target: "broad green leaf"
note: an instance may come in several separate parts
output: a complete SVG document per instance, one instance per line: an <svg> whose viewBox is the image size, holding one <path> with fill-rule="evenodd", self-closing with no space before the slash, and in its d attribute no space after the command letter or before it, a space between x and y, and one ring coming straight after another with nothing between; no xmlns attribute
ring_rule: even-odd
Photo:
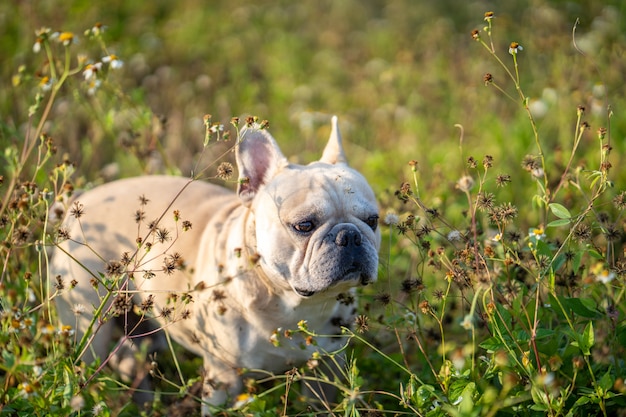
<svg viewBox="0 0 626 417"><path fill-rule="evenodd" d="M572 217L568 209L563 206L563 205L556 203L552 203L548 205L550 209L555 216L561 219L569 219Z"/></svg>
<svg viewBox="0 0 626 417"><path fill-rule="evenodd" d="M547 224L546 228L558 227L568 225L572 222L571 221L570 219L560 219L551 222Z"/></svg>
<svg viewBox="0 0 626 417"><path fill-rule="evenodd" d="M586 298L573 298L561 297L557 297L565 309L573 311L576 314L582 317L592 319L600 317L602 315L594 308L595 304L593 300Z"/></svg>
<svg viewBox="0 0 626 417"><path fill-rule="evenodd" d="M593 346L595 342L595 338L594 334L592 321L589 321L583 332L580 339L579 346L584 356L590 355L590 350L592 346Z"/></svg>

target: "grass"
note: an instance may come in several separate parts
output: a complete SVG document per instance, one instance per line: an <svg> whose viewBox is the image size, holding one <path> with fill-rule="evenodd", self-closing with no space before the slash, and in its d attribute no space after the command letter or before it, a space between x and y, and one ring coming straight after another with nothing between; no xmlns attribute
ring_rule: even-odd
<svg viewBox="0 0 626 417"><path fill-rule="evenodd" d="M359 322L345 333L349 361L336 415L614 415L625 407L624 209L626 205L624 159L624 40L626 7L619 2L509 2L494 9L496 18L484 18L483 6L445 1L430 5L407 2L266 2L252 6L242 2L215 2L203 7L190 0L173 6L168 2L110 2L105 9L86 1L0 4L0 46L7 58L0 71L0 139L5 157L0 169L1 225L0 415L135 415L127 388L109 369L74 362L73 329L58 327L53 302L55 287L46 283L47 251L57 240L56 226L49 216L52 203L74 192L119 177L163 172L187 175L198 165L211 177L231 142L214 138L205 146L204 115L228 127L232 116L255 114L270 119L270 128L286 153L303 162L317 157L331 114L340 115L351 164L367 175L380 199L383 234L379 282L360 293ZM182 354L156 359L157 400L147 414L162 415L188 406L197 413L198 359ZM231 414L294 415L308 410L293 382L317 378L306 367L284 375L269 375L261 388L251 383L249 403ZM85 77L85 66L113 53L124 62L122 68L104 62L95 77ZM71 31L79 42L65 45L52 32ZM40 32L42 50L33 52L40 27L52 27L51 33ZM300 328L294 334L316 338L315 329Z"/></svg>

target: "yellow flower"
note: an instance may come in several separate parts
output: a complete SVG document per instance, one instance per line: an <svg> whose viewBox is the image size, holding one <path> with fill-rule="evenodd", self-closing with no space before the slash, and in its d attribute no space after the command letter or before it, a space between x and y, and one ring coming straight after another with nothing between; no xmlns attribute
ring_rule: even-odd
<svg viewBox="0 0 626 417"><path fill-rule="evenodd" d="M509 49L509 53L513 55L516 55L518 52L523 50L523 48L520 44L516 42L512 42L510 45Z"/></svg>
<svg viewBox="0 0 626 417"><path fill-rule="evenodd" d="M62 32L58 34L58 41L61 42L64 46L68 46L71 44L76 42L74 34L71 32Z"/></svg>

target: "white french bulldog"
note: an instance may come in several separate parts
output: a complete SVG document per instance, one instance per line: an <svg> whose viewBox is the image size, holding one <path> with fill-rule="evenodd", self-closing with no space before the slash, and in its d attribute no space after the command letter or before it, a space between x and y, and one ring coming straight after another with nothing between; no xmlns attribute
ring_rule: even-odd
<svg viewBox="0 0 626 417"><path fill-rule="evenodd" d="M237 194L216 185L178 177L150 176L117 181L98 187L79 196L64 223L63 234L70 236L56 248L51 269L52 282L64 288L57 299L59 316L64 324L75 326L79 339L87 332L89 341L78 355L89 361L96 357L118 363L121 374L133 375L132 355L121 356L123 349L135 349L138 337L150 332L129 316L139 314L141 323L152 317L181 345L204 358L203 415L209 415L215 407L231 403L243 389L242 372L256 369L280 373L307 362L315 351L334 351L343 345L340 337L318 337L315 344L306 344L303 335L282 333L306 321L307 328L321 335L337 335L354 321L355 305L339 294L351 294L355 286L369 284L377 279L379 245L378 210L375 196L364 177L347 165L335 116L331 134L321 159L306 166L291 164L284 156L268 131L255 127L243 128L235 154L240 178ZM118 338L115 349L110 343Z"/></svg>

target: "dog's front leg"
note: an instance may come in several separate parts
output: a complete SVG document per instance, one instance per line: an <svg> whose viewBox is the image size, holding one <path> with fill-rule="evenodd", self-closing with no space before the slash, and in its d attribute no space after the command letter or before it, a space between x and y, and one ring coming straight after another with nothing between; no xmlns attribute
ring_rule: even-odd
<svg viewBox="0 0 626 417"><path fill-rule="evenodd" d="M211 416L218 410L231 404L234 398L243 391L243 381L236 369L210 361L205 360L205 366L202 397L202 416Z"/></svg>

